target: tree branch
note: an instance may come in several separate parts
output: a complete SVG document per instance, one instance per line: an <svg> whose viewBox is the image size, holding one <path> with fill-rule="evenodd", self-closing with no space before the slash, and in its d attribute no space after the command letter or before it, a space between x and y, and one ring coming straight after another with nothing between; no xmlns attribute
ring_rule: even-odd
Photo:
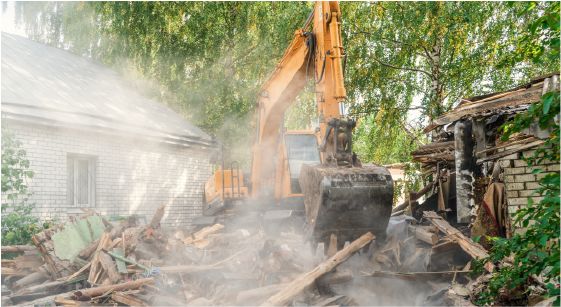
<svg viewBox="0 0 561 307"><path fill-rule="evenodd" d="M406 133L412 138L416 141L419 146L424 146L425 144L414 135L405 125L401 120L398 120L400 124Z"/></svg>
<svg viewBox="0 0 561 307"><path fill-rule="evenodd" d="M373 55L372 55L368 57L372 58L380 64L384 66L389 67L394 69L398 69L410 71L414 71L421 72L427 75L432 79L433 75L430 73L424 70L407 68L399 67L384 63L379 60Z"/></svg>
<svg viewBox="0 0 561 307"><path fill-rule="evenodd" d="M381 77L381 79L388 79L400 81L413 88L427 95L430 95L427 92L419 88L404 80L392 77Z"/></svg>

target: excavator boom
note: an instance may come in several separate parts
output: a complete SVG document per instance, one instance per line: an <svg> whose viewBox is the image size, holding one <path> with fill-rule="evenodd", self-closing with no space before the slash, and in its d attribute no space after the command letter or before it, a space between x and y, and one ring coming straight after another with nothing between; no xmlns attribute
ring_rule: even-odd
<svg viewBox="0 0 561 307"><path fill-rule="evenodd" d="M341 12L337 1L318 1L303 27L296 30L291 42L280 62L260 89L255 109L252 154L252 166L248 186L240 185L242 178L235 176L241 172L235 169L218 171L209 184L205 184L205 194L210 212L216 212L246 196L248 207L305 212L304 235L312 244L327 242L332 233L338 235L340 244L353 240L367 232L383 235L390 217L393 194L393 181L388 170L379 165L363 165L356 153L352 151L352 133L357 124L354 119L345 115L345 102L347 98L344 82L345 56L341 34ZM314 91L319 115L319 128L315 131L286 131L283 121L284 113L302 90ZM227 199L229 191L234 199ZM277 216L291 215L283 213Z"/></svg>

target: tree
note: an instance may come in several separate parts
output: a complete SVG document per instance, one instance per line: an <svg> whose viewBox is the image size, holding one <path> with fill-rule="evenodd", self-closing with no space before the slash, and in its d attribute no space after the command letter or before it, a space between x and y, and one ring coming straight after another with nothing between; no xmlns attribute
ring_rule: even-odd
<svg viewBox="0 0 561 307"><path fill-rule="evenodd" d="M474 272L482 272L485 263L502 261L506 256L514 259L514 265L502 267L489 283L489 293L482 293L481 303L490 303L500 295L500 290L506 287L513 289L525 283L530 276L544 276L548 293L547 297L556 296L555 307L561 304L559 285L560 267L560 213L561 209L560 194L560 173L550 173L539 180L540 187L533 192L531 196L538 195L545 197L536 205L532 199L528 197L528 205L512 214L516 223L522 221L523 227L528 227L524 233L517 233L510 239L486 237L494 243L488 258L477 259ZM559 2L540 3L527 1L519 16L532 12L538 12L538 17L528 24L525 30L518 33L519 39L508 41L502 48L512 51L500 66L514 65L524 61L540 63L553 57L558 59L560 27ZM534 167L533 174L544 172L545 168L535 168L546 160L560 162L560 127L558 118L561 106L561 96L558 87L555 91L544 94L540 102L529 107L526 113L516 115L513 120L507 122L500 128L504 130L502 141L508 141L510 134L521 132L536 121L542 131L550 127L552 132L544 145L536 150L533 157L526 159L528 169ZM555 70L560 70L558 65ZM479 237L473 241L479 241Z"/></svg>
<svg viewBox="0 0 561 307"><path fill-rule="evenodd" d="M449 110L463 98L489 92L506 90L524 79L547 72L560 60L551 59L544 65L534 65L506 66L496 70L495 65L501 60L506 50L500 49L501 42L512 39L519 28L523 27L523 20L517 18L515 10L499 2L424 2L348 2L343 5L343 32L348 58L346 77L349 99L352 103L353 112L368 118L364 120L384 127L369 127L371 133L356 135L363 143L380 144L388 143L387 136L399 139L407 139L405 131L398 132L401 122L407 122L408 112L412 107L414 98L419 100L422 113L411 125L417 134L424 126L420 123L431 120ZM394 143L388 147L382 146L376 156L379 161L399 149L402 143ZM415 149L416 144L412 143L408 149Z"/></svg>
<svg viewBox="0 0 561 307"><path fill-rule="evenodd" d="M312 8L312 3L294 2L118 2L16 2L16 22L23 26L30 38L100 60L127 78L134 87L149 97L164 103L210 134L215 133L234 152L250 148L254 107L258 90L284 52L295 30L302 26ZM313 109L301 104L292 108L288 123L299 127L311 121L310 114ZM233 154L230 158L240 160L248 166L246 156Z"/></svg>

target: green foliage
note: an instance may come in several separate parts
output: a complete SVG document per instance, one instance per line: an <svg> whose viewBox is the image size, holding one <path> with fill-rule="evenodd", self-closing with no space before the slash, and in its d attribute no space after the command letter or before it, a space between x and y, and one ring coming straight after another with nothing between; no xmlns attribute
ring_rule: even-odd
<svg viewBox="0 0 561 307"><path fill-rule="evenodd" d="M544 12L542 16L529 23L520 35L511 40L508 44L504 44L501 48L508 54L503 61L498 67L514 66L518 63L524 60L531 60L533 63L546 66L550 71L556 70L555 66L551 67L547 67L548 63L558 63L559 57L560 37L559 39L560 17L560 4L558 1L546 2L540 2L533 1L529 2L525 2L525 8L518 14L518 18L528 18L528 15L537 11ZM511 7L515 6L514 1L507 4Z"/></svg>
<svg viewBox="0 0 561 307"><path fill-rule="evenodd" d="M499 290L505 287L513 289L526 282L530 274L543 275L547 284L548 297L558 296L554 305L558 306L561 302L559 286L560 266L560 194L560 173L550 173L539 180L540 187L533 192L532 196L539 195L545 197L536 205L532 199L528 197L528 205L512 214L516 223L521 222L523 227L527 227L525 233L517 233L512 239L488 238L494 243L488 258L476 260L475 272L483 271L483 265L488 262L498 262L506 257L513 256L515 265L502 268L493 278L489 285L489 292L482 294L480 303L490 303L499 296ZM559 121L553 121L560 112L560 93L558 89L542 96L540 103L530 105L526 113L516 115L512 121L507 122L500 128L504 130L502 140L507 141L510 135L521 131L537 121L541 130L551 128L552 132L544 145L537 149L532 157L525 159L529 168L536 166L548 161L560 162L560 130ZM515 51L507 62L499 65L511 65L523 60L530 60L534 62L541 62L544 55L558 57L559 45L559 3L545 3L545 13L534 22L528 25L527 33L520 37ZM523 15L542 4L536 2L530 2L522 12ZM546 169L533 169L533 174L539 174ZM557 22L550 22L555 16ZM537 31L538 26L543 30Z"/></svg>
<svg viewBox="0 0 561 307"><path fill-rule="evenodd" d="M378 112L359 116L358 125L353 136L353 146L354 150L361 154L361 159L366 162L372 162L382 165L408 161L410 158L409 152L415 150L419 147L410 136L403 132L403 129L399 122L399 114L393 114L393 116L384 116ZM417 133L419 138L422 138L421 134Z"/></svg>
<svg viewBox="0 0 561 307"><path fill-rule="evenodd" d="M26 151L22 147L21 141L17 140L13 132L11 131L3 124L2 127L2 182L1 189L4 196L1 206L2 219L1 224L2 235L1 236L1 245L23 245L32 243L31 237L45 228L50 227L49 221L40 226L38 217L32 215L35 208L35 202L31 202L29 198L34 194L28 191L27 179L34 178L34 172L29 169L30 162L26 157Z"/></svg>

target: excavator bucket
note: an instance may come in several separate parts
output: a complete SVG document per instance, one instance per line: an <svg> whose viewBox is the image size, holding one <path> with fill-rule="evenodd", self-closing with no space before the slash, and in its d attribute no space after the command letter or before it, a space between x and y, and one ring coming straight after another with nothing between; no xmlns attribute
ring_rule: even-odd
<svg viewBox="0 0 561 307"><path fill-rule="evenodd" d="M337 234L338 249L342 248L346 240L351 242L366 233L371 232L379 238L384 236L391 213L394 187L392 177L387 169L378 165L366 165L362 167L337 167L320 164L303 164L299 178L299 182L303 192L306 211L306 222L304 228L305 239L311 241L313 247L323 241L328 247L331 234Z"/></svg>

